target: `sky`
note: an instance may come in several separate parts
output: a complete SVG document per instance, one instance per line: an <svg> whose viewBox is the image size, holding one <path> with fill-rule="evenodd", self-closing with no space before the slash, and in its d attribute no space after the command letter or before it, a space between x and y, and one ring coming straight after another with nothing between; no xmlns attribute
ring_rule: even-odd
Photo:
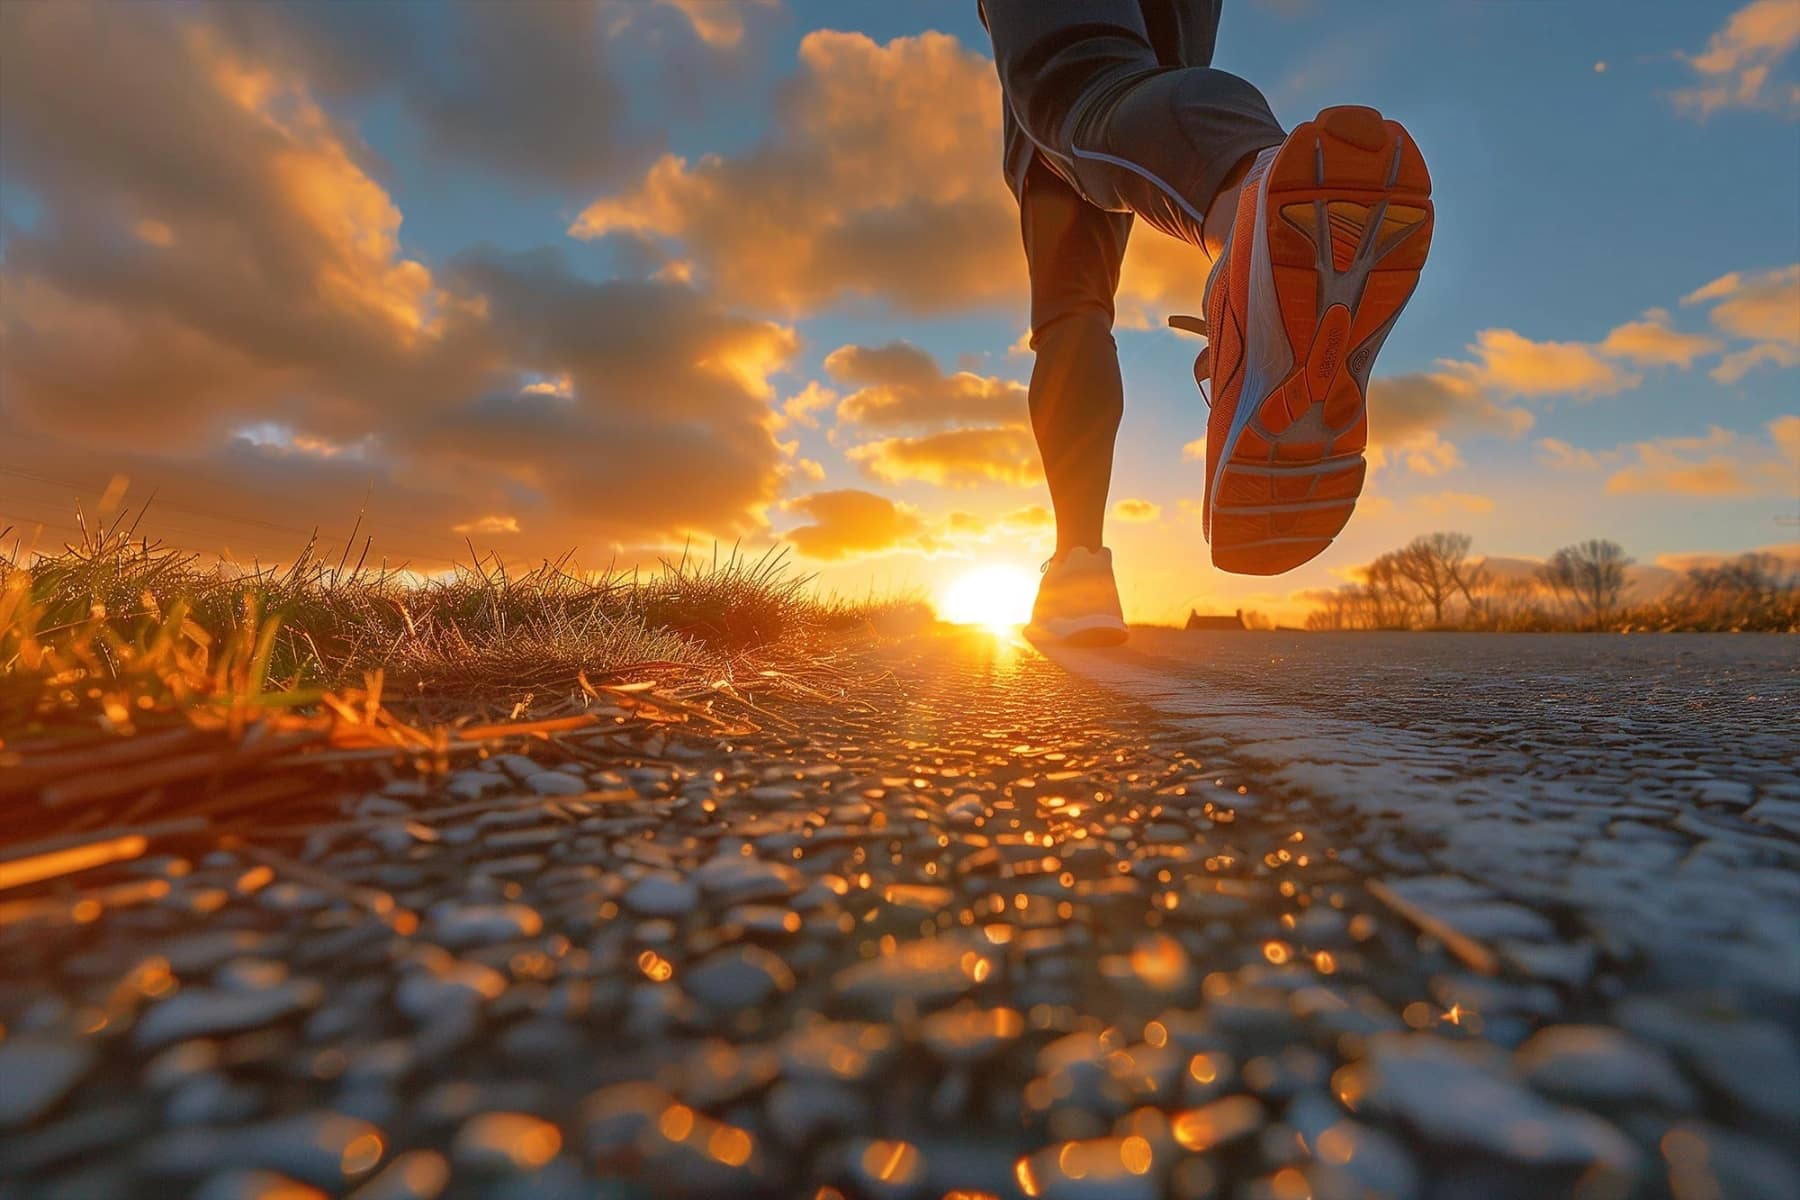
<svg viewBox="0 0 1800 1200"><path fill-rule="evenodd" d="M0 525L47 549L74 535L74 517L154 501L144 526L172 544L247 561L288 559L314 528L340 544L358 522L388 561L437 572L479 548L523 565L570 550L587 567L649 563L686 547L787 545L796 565L842 595L912 590L933 596L978 567L1036 568L1054 547L1046 489L1025 419L1024 260L1000 162L1000 96L973 0L550 0L307 4L252 0L9 0L0 6ZM1243 607L1289 619L1378 553L1434 529L1467 531L1482 554L1533 559L1583 537L1611 537L1650 569L1762 548L1800 549L1800 0L1594 0L1553 6L1480 0L1235 0L1227 3L1215 65L1257 82L1287 126L1332 103L1370 104L1409 126L1431 166L1437 215L1432 257L1370 386L1371 478L1349 529L1315 561L1279 579L1238 578L1211 568L1198 517L1206 410L1191 381L1194 342L1162 327L1167 313L1197 311L1206 258L1144 226L1134 231L1118 302L1126 398L1108 528L1128 617L1146 622Z"/></svg>

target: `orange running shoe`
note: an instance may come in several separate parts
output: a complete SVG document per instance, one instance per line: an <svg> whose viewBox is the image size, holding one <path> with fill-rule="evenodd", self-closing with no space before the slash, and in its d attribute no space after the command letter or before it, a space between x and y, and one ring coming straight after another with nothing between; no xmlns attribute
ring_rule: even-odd
<svg viewBox="0 0 1800 1200"><path fill-rule="evenodd" d="M1414 288L1429 248L1433 219L1429 176L1419 149L1401 125L1364 106L1328 107L1257 158L1241 186L1236 218L1207 288L1205 328L1210 344L1196 364L1196 377L1210 376L1215 386L1207 435L1204 525L1215 566L1240 574L1271 575L1290 570L1320 554L1347 523L1365 479L1366 389L1374 358ZM1192 319L1170 318L1178 327L1195 329Z"/></svg>

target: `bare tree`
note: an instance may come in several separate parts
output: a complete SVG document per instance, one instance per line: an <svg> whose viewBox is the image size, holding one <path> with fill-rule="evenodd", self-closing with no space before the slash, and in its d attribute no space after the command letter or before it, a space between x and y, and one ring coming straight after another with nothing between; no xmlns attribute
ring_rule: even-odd
<svg viewBox="0 0 1800 1200"><path fill-rule="evenodd" d="M1482 619L1485 627L1500 630L1514 630L1542 628L1548 625L1548 616L1541 609L1541 586L1538 580L1530 578L1509 578L1491 582L1485 593L1482 609Z"/></svg>
<svg viewBox="0 0 1800 1200"><path fill-rule="evenodd" d="M1539 571L1539 576L1559 598L1567 594L1588 617L1595 628L1603 628L1618 605L1625 586L1625 568L1633 562L1618 544L1609 540L1592 539L1557 550Z"/></svg>
<svg viewBox="0 0 1800 1200"><path fill-rule="evenodd" d="M1353 583L1334 589L1322 589L1310 594L1317 607L1306 616L1306 629L1318 631L1338 631L1361 628L1365 624L1366 608L1363 589Z"/></svg>
<svg viewBox="0 0 1800 1200"><path fill-rule="evenodd" d="M1421 597L1401 566L1402 551L1390 551L1373 560L1363 570L1372 626L1379 629L1408 629L1415 625Z"/></svg>
<svg viewBox="0 0 1800 1200"><path fill-rule="evenodd" d="M1466 560L1473 541L1467 534L1445 532L1418 536L1409 544L1393 554L1395 570L1415 587L1423 600L1432 609L1432 626L1443 627L1446 604L1460 591L1472 606L1466 581L1472 571Z"/></svg>
<svg viewBox="0 0 1800 1200"><path fill-rule="evenodd" d="M1670 598L1664 624L1671 627L1714 629L1779 628L1792 624L1794 612L1800 609L1800 571L1777 555L1751 552L1717 565L1692 567Z"/></svg>

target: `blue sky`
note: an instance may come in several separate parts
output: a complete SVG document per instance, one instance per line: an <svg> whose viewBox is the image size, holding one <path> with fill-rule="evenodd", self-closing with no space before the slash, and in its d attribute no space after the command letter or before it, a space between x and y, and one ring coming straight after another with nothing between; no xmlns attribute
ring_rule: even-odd
<svg viewBox="0 0 1800 1200"><path fill-rule="evenodd" d="M829 587L941 586L979 563L1037 564L1051 544L1029 456L1003 469L889 460L872 444L1004 425L1005 385L1027 379L1020 256L992 136L992 72L973 0L593 3L506 17L414 3L321 21L292 6L145 4L94 52L101 24L9 12L7 109L92 158L72 167L16 130L0 154L0 437L0 523L59 529L58 498L127 475L135 494L161 486L182 538L278 556L271 528L334 527L363 502L398 554L429 563L471 536L522 558L574 544L588 561L653 557L690 538L794 539ZM1205 431L1186 341L1155 327L1119 330L1128 397L1113 497L1148 502L1111 530L1132 615L1169 620L1191 606L1298 611L1305 590L1340 583L1372 555L1432 528L1466 529L1489 554L1530 558L1583 536L1613 536L1647 565L1800 540L1800 93L1794 85L1800 2L1334 3L1327 0L1242 0L1228 4L1215 65L1259 83L1286 125L1333 103L1367 103L1408 124L1431 165L1438 216L1431 263L1378 365L1370 419L1380 459L1351 529L1318 561L1280 580L1238 580L1208 567L1197 519L1198 467L1180 449ZM922 352L969 411L953 421L877 428L840 407L856 390L900 385L826 366L833 351L898 342ZM1141 227L1133 238L1149 272L1122 305L1144 324L1191 300L1204 268ZM216 146L217 178L165 181L131 146L163 141L163 162ZM164 66L106 67L132 43ZM967 218L979 242L952 240L951 218ZM785 254L783 221L804 236Z"/></svg>

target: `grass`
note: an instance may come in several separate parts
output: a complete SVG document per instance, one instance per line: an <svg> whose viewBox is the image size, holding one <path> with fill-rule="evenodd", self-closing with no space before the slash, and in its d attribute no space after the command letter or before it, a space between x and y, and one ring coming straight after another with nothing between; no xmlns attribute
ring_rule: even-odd
<svg viewBox="0 0 1800 1200"><path fill-rule="evenodd" d="M436 577L367 563L367 557L329 561L310 543L285 567L235 569L139 536L120 519L52 553L0 552L0 729L11 728L51 690L67 693L76 707L88 691L137 676L147 685L162 677L172 691L245 691L311 703L321 691L356 685L378 671L391 695L486 698L547 688L574 691L581 674L594 679L647 670L718 671L755 657L802 660L833 632L927 620L924 604L913 598L855 603L821 598L781 553L684 556L652 570L585 572L568 556L521 570L472 550L469 563Z"/></svg>
<svg viewBox="0 0 1800 1200"><path fill-rule="evenodd" d="M915 598L853 602L825 598L779 554L684 556L649 571L582 572L568 556L519 571L490 554L436 577L339 558L324 559L310 543L285 567L240 569L161 545L120 520L52 553L0 552L0 842L61 846L68 838L142 826L254 816L262 825L274 805L289 823L329 800L326 777L403 766L442 772L460 755L528 741L578 759L624 728L691 723L742 731L773 717L762 704L770 696L837 704L855 703L856 683L841 663L859 633L895 632L929 622L927 607Z"/></svg>

